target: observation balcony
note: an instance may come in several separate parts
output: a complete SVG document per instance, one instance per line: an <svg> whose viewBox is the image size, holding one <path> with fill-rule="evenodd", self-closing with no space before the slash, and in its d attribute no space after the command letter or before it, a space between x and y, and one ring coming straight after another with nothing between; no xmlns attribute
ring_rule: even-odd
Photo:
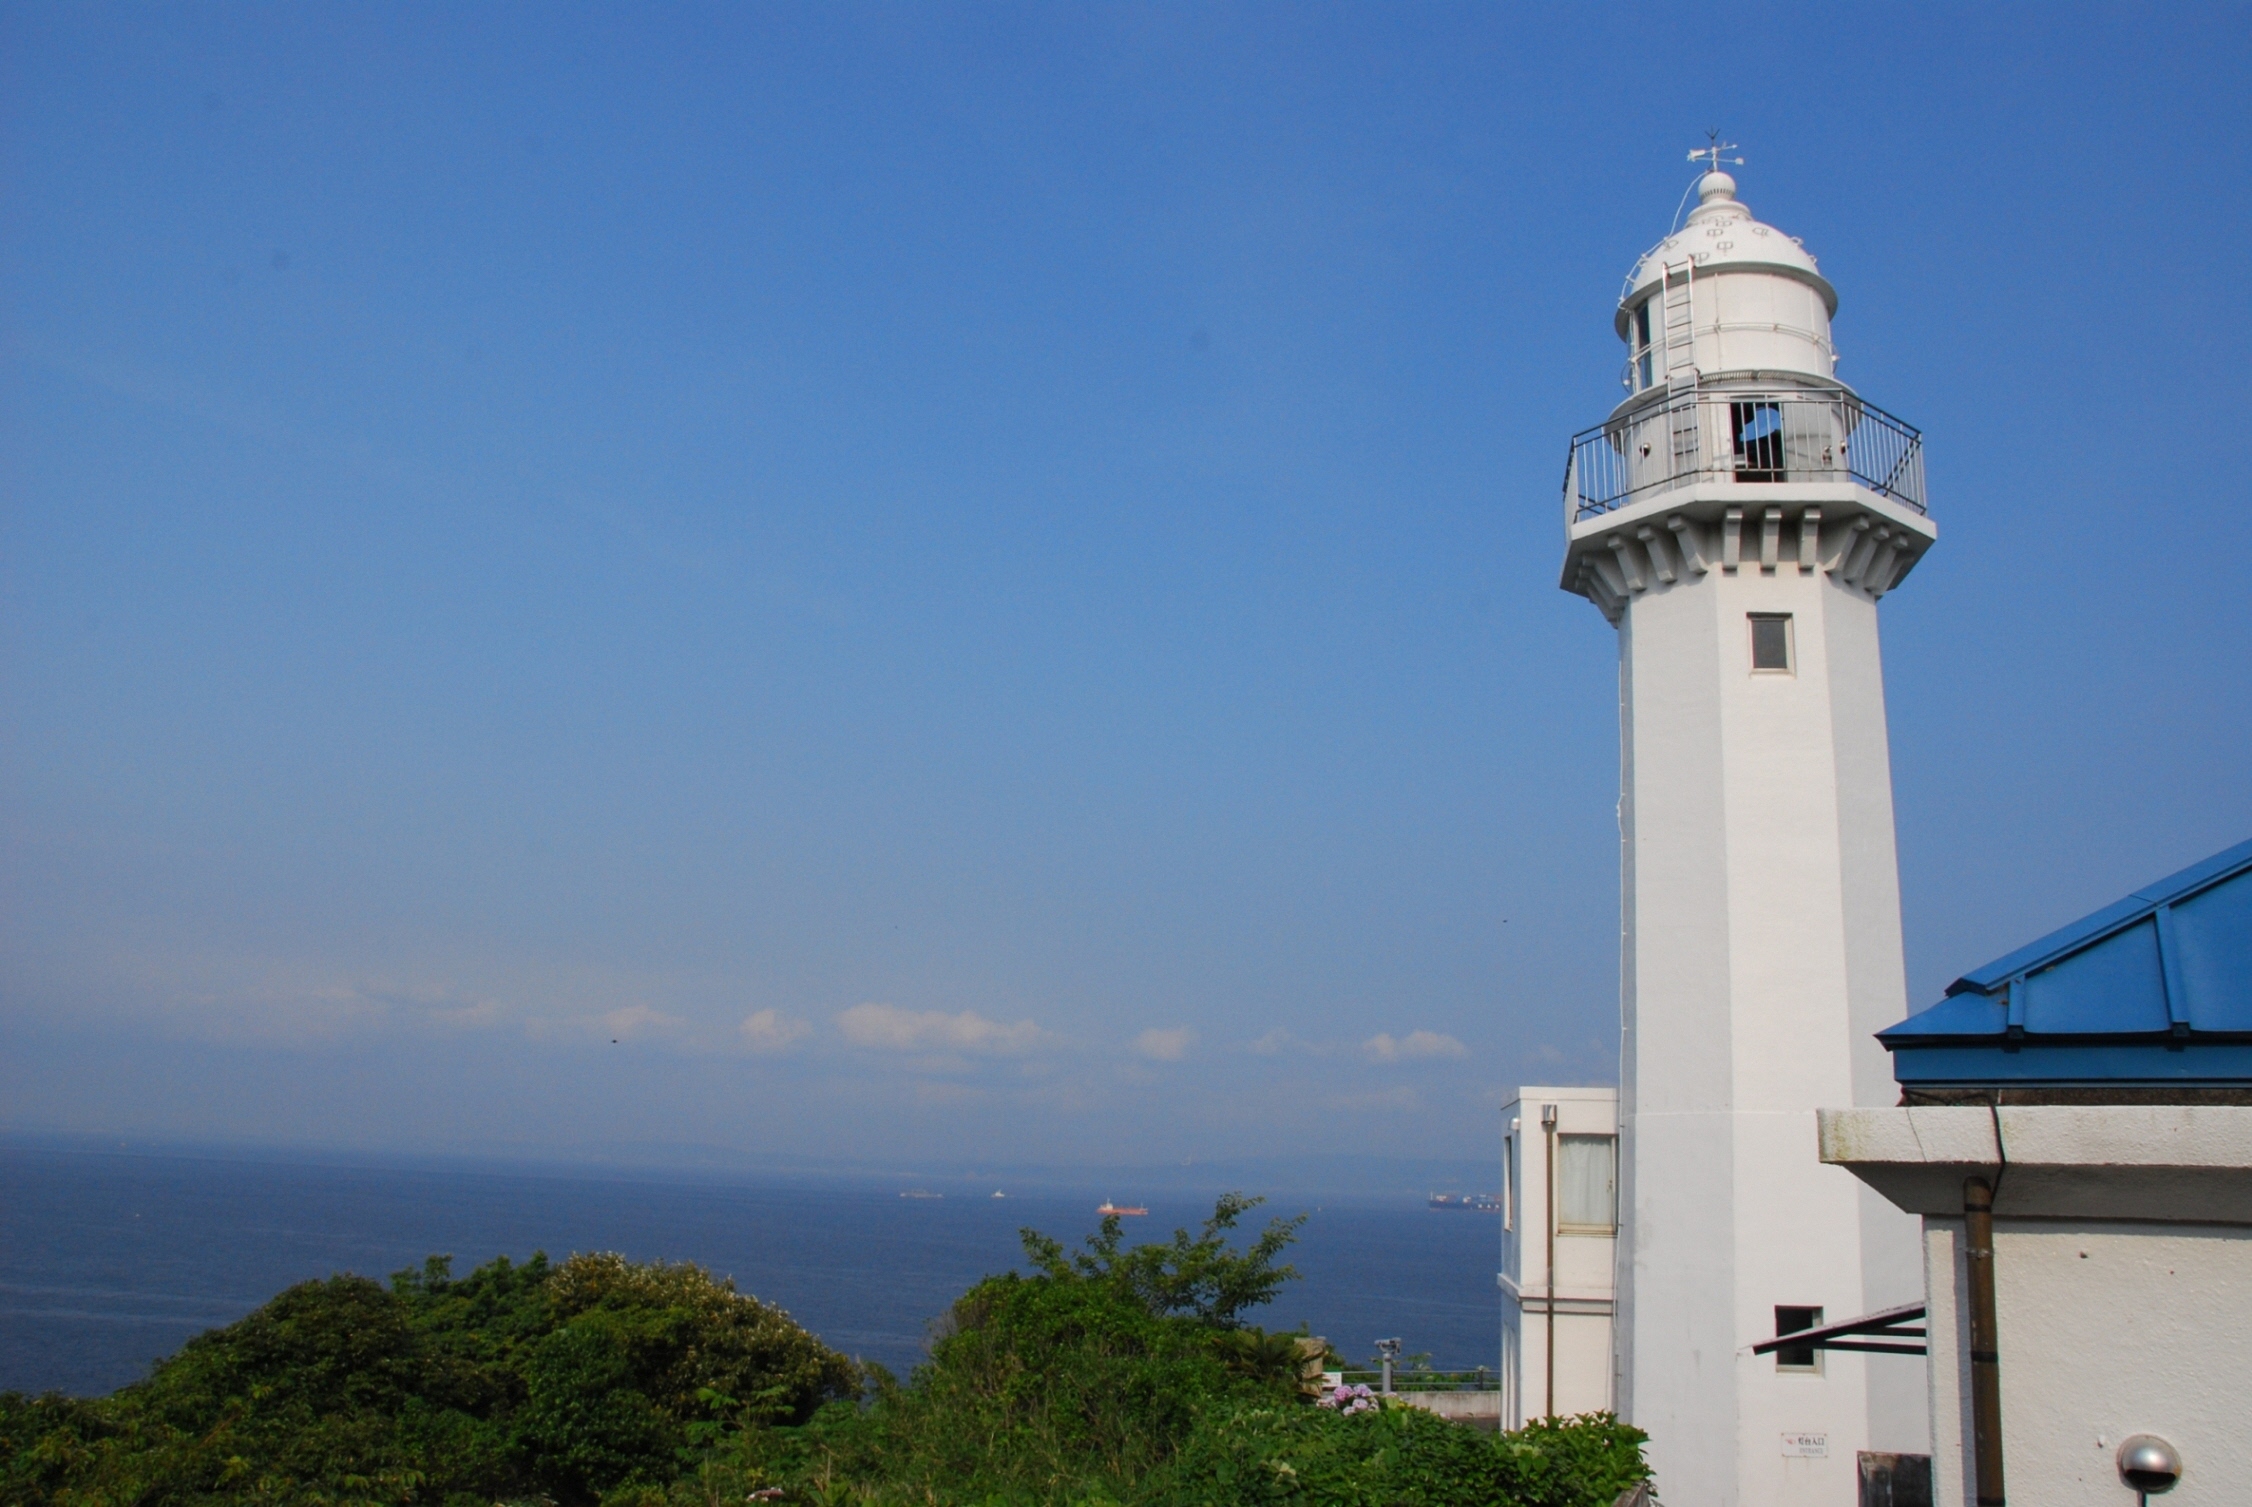
<svg viewBox="0 0 2252 1507"><path fill-rule="evenodd" d="M1621 414L1572 437L1563 491L1566 527L1674 490L1707 482L1855 484L1922 515L1926 510L1920 431L1843 388L1765 390L1692 388Z"/></svg>

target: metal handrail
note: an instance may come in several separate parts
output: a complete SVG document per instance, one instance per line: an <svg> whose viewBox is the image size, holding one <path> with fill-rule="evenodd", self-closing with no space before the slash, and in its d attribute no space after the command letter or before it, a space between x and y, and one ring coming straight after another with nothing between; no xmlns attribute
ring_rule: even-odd
<svg viewBox="0 0 2252 1507"><path fill-rule="evenodd" d="M1847 390L1691 390L1614 417L1572 437L1564 482L1566 516L1571 523L1617 509L1645 496L1703 481L1782 482L1854 482L1923 514L1926 510L1920 431Z"/></svg>
<svg viewBox="0 0 2252 1507"><path fill-rule="evenodd" d="M1442 1392L1491 1391L1500 1387L1500 1372L1485 1366L1473 1368L1430 1370L1398 1369L1393 1372L1392 1383L1394 1392ZM1329 1374L1338 1376L1347 1386L1357 1383L1374 1386L1381 1381L1383 1373L1379 1368L1350 1366Z"/></svg>

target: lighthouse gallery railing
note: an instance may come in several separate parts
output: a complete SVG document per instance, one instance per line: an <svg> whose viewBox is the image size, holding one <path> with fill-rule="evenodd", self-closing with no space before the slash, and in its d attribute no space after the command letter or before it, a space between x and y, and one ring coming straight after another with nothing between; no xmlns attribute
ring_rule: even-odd
<svg viewBox="0 0 2252 1507"><path fill-rule="evenodd" d="M1920 431L1849 392L1707 390L1693 390L1624 414L1573 437L1567 466L1564 503L1573 522L1623 507L1645 496L1702 481L1777 482L1855 482L1920 512L1926 511Z"/></svg>

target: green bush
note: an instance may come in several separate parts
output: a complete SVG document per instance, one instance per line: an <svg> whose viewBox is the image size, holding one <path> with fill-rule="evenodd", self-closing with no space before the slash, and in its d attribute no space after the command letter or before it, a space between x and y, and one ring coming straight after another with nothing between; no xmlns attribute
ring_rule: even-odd
<svg viewBox="0 0 2252 1507"><path fill-rule="evenodd" d="M1292 1336L1270 1336L1241 1322L1240 1313L1296 1274L1276 1262L1299 1222L1277 1220L1242 1251L1230 1247L1228 1235L1256 1200L1224 1197L1199 1233L1177 1232L1171 1243L1122 1248L1119 1220L1109 1217L1078 1255L1032 1230L1021 1232L1031 1272L987 1278L955 1302L936 1328L930 1359L903 1388L882 1377L867 1407L830 1407L805 1428L740 1437L709 1467L705 1480L786 1485L800 1498L868 1501L1049 1503L1126 1492L1173 1456L1207 1410L1239 1400L1294 1405L1299 1351ZM686 1484L674 1501L700 1500Z"/></svg>
<svg viewBox="0 0 2252 1507"><path fill-rule="evenodd" d="M144 1382L97 1401L0 1395L0 1507L198 1507L219 1503L472 1507L541 1502L570 1507L738 1507L747 1502L985 1507L1221 1507L1272 1502L1382 1507L1603 1507L1644 1474L1638 1433L1604 1416L1538 1426L1497 1439L1402 1406L1351 1416L1309 1406L1300 1393L1301 1335L1265 1333L1242 1318L1296 1274L1280 1262L1299 1221L1275 1220L1241 1249L1230 1238L1255 1201L1228 1196L1199 1231L1126 1249L1114 1217L1078 1253L1024 1230L1029 1272L988 1278L960 1297L936 1327L930 1357L905 1384L829 1350L782 1314L691 1265L633 1264L613 1255L492 1262L457 1280L442 1257L383 1286L349 1275L293 1287L238 1324L197 1337Z"/></svg>
<svg viewBox="0 0 2252 1507"><path fill-rule="evenodd" d="M1114 1219L1076 1256L1031 1230L1023 1233L1032 1273L989 1278L958 1300L941 1326L929 1360L904 1387L882 1382L867 1406L832 1405L803 1428L751 1431L732 1438L665 1493L647 1493L636 1502L699 1507L769 1490L794 1503L1019 1507L1055 1503L1116 1507L1219 1507L1261 1503L1603 1507L1644 1475L1639 1433L1604 1416L1540 1425L1498 1439L1404 1406L1350 1417L1308 1405L1299 1393L1299 1336L1266 1334L1241 1319L1292 1273L1276 1263L1296 1224L1277 1220L1247 1249L1230 1249L1226 1237L1251 1201L1226 1199L1198 1234L1122 1250Z"/></svg>
<svg viewBox="0 0 2252 1507"><path fill-rule="evenodd" d="M1215 1413L1189 1438L1176 1460L1134 1499L1147 1507L1205 1507L1209 1504L1315 1503L1330 1507L1610 1507L1617 1495L1648 1475L1639 1453L1643 1435L1605 1415L1539 1424L1496 1438L1401 1403L1354 1416L1305 1406L1260 1406Z"/></svg>
<svg viewBox="0 0 2252 1507"><path fill-rule="evenodd" d="M635 1265L613 1256L581 1256L555 1267L539 1256L519 1267L503 1257L456 1282L442 1257L384 1286L352 1275L295 1285L237 1324L196 1337L145 1381L96 1402L0 1395L0 1501L70 1506L118 1503L489 1503L514 1496L589 1505L622 1485L671 1483L712 1438L732 1428L807 1421L823 1403L860 1392L860 1371L781 1314L692 1265Z"/></svg>

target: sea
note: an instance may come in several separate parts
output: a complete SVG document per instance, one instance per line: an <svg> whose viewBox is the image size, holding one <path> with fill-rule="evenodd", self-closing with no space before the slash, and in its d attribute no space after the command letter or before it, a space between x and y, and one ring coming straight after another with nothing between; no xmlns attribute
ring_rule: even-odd
<svg viewBox="0 0 2252 1507"><path fill-rule="evenodd" d="M695 1261L782 1308L833 1347L905 1375L926 1356L932 1321L981 1276L1022 1267L1021 1226L1076 1244L1097 1227L1096 1204L1133 1193L1090 1177L1016 1189L950 1182L940 1190L863 1177L761 1181L749 1176L319 1164L241 1156L0 1145L0 1390L99 1395L137 1380L196 1333L234 1321L293 1283L346 1271L381 1278L438 1254L451 1255L457 1275L493 1257L614 1250L636 1260ZM1272 1330L1304 1326L1356 1362L1392 1336L1442 1369L1497 1365L1499 1222L1493 1214L1436 1208L1405 1192L1322 1198L1276 1194L1244 1224L1254 1229L1271 1213L1309 1216L1287 1257L1301 1276L1251 1319ZM1147 1216L1125 1219L1129 1241L1163 1238L1210 1215L1212 1196L1177 1192L1146 1198Z"/></svg>

